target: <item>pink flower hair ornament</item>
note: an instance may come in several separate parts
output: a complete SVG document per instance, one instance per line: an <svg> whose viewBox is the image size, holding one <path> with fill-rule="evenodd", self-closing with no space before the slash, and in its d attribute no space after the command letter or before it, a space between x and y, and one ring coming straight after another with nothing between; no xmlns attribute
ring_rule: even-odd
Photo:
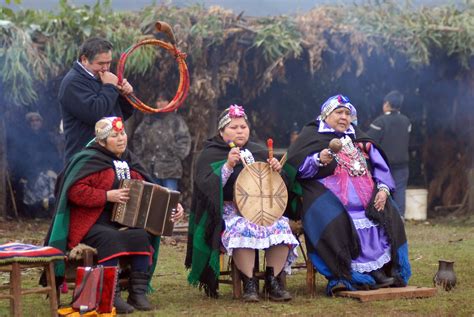
<svg viewBox="0 0 474 317"><path fill-rule="evenodd" d="M246 117L245 111L243 107L235 104L229 107L229 117L231 118L235 118Z"/></svg>
<svg viewBox="0 0 474 317"><path fill-rule="evenodd" d="M230 123L232 119L239 118L245 118L245 120L248 120L247 116L243 107L236 104L234 104L229 106L228 111L219 121L218 124L218 130L222 130L226 125Z"/></svg>

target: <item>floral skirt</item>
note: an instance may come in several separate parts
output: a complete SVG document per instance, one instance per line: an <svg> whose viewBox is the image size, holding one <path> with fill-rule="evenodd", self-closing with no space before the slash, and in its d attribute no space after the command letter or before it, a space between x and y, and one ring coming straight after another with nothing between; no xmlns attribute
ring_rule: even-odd
<svg viewBox="0 0 474 317"><path fill-rule="evenodd" d="M270 226L260 226L251 222L240 215L234 202L224 202L224 213L223 218L225 222L225 230L222 235L222 243L228 253L231 257L233 249L240 248L247 248L263 250L275 245L286 244L290 248L285 266L285 272L291 273L291 265L298 257L296 248L299 244L298 240L294 236L289 225L288 218L282 217Z"/></svg>

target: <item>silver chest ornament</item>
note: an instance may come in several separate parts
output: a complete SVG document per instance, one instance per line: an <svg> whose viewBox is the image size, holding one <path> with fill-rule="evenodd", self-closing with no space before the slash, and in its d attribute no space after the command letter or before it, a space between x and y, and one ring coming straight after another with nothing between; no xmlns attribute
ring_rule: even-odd
<svg viewBox="0 0 474 317"><path fill-rule="evenodd" d="M130 179L131 177L130 170L129 166L126 161L124 161L114 160L113 162L115 169L116 175L118 179L119 180L126 179Z"/></svg>
<svg viewBox="0 0 474 317"><path fill-rule="evenodd" d="M348 171L351 176L364 176L367 172L367 163L360 149L353 144L351 137L345 136L341 138L342 146L341 152L335 154L335 158L338 164L343 168Z"/></svg>
<svg viewBox="0 0 474 317"><path fill-rule="evenodd" d="M244 159L247 164L251 164L255 162L255 160L252 153L247 149L239 151L241 156L243 160Z"/></svg>
<svg viewBox="0 0 474 317"><path fill-rule="evenodd" d="M362 167L359 161L355 161L353 164L353 169L356 171L362 171Z"/></svg>

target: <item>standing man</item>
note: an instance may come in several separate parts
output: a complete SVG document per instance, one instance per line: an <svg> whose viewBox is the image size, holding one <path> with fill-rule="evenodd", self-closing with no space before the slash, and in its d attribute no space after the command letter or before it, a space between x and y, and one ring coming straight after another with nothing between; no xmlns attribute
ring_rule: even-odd
<svg viewBox="0 0 474 317"><path fill-rule="evenodd" d="M403 103L404 97L399 91L395 90L387 94L384 99L383 106L383 110L384 114L375 119L371 125L368 134L370 136L381 145L388 158L392 175L395 181L396 188L394 194L394 199L398 206L401 216L405 217L405 193L407 185L409 173L409 169L408 165L409 159L408 147L409 143L409 135L411 131L411 124L408 118L404 115L400 113L400 109Z"/></svg>
<svg viewBox="0 0 474 317"><path fill-rule="evenodd" d="M104 39L95 37L87 40L82 44L77 60L61 82L58 96L61 108L65 140L65 158L66 162L76 153L80 151L88 142L94 138L94 124L103 117L117 116L126 119L133 114L133 108L123 96L133 92L133 87L124 79L121 85L118 85L118 77L109 71L112 59L112 44Z"/></svg>
<svg viewBox="0 0 474 317"><path fill-rule="evenodd" d="M143 163L151 172L157 184L173 190L178 190L178 182L181 178L183 173L182 162L189 154L191 146L191 138L188 127L185 121L176 111L165 113L158 113L145 116L133 134L132 141L133 152L140 157ZM168 103L167 99L160 95L156 103L157 108L164 108Z"/></svg>

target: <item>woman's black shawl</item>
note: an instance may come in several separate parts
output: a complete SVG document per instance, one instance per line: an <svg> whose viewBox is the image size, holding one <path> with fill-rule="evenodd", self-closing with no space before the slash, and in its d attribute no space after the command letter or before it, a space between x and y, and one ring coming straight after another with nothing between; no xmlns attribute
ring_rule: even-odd
<svg viewBox="0 0 474 317"><path fill-rule="evenodd" d="M228 153L230 148L219 135L205 141L203 149L197 160L192 202L190 213L187 251L185 265L190 271L188 278L189 284L203 286L208 296L217 297L218 281L220 270L219 258L221 247L221 234L224 228L222 215L224 192L222 186L221 169L227 160ZM249 141L242 149L248 149L253 155L256 161L265 161L267 156L266 150L263 146ZM228 184L234 180L242 169L240 162L234 169L234 173L228 181Z"/></svg>
<svg viewBox="0 0 474 317"><path fill-rule="evenodd" d="M305 232L305 236L308 252L317 254L333 279L355 280L351 273L351 260L357 258L360 252L360 242L355 227L343 205L338 198L317 180L333 174L337 164L334 159L328 166L321 167L314 178L302 179L295 177L298 169L309 155L319 152L328 147L330 140L341 137L335 133L318 133L319 121L308 123L303 129L295 142L288 150L288 162L284 169L291 170L290 198L293 194L294 200L302 199L302 207L298 210L292 210L288 216L302 219ZM366 212L368 218L384 227L392 247L391 250L393 263L397 263L399 247L406 247L406 237L403 224L396 208L391 199L388 199L383 212L376 211L374 204L374 198L377 191L374 188L374 193ZM355 141L365 144L369 142L378 148L387 163L386 157L383 152L372 139L355 126L356 137ZM408 280L410 272L401 272L402 278L398 281ZM410 271L403 262L401 268Z"/></svg>
<svg viewBox="0 0 474 317"><path fill-rule="evenodd" d="M84 149L73 156L59 176L56 183L55 192L56 201L54 216L45 241L45 245L53 246L65 252L67 249L67 239L69 230L70 206L67 196L70 187L76 183L80 179L108 168L114 168L113 160L117 160L126 161L131 169L136 171L142 175L148 182L152 180L137 157L127 149L120 158L115 155L102 146L94 142L89 146ZM55 273L58 278L64 276L64 263L58 261L55 265ZM154 254L154 263L156 263L159 245L159 237L155 237L154 246L156 251ZM119 182L116 178L114 184L114 188L118 188Z"/></svg>

